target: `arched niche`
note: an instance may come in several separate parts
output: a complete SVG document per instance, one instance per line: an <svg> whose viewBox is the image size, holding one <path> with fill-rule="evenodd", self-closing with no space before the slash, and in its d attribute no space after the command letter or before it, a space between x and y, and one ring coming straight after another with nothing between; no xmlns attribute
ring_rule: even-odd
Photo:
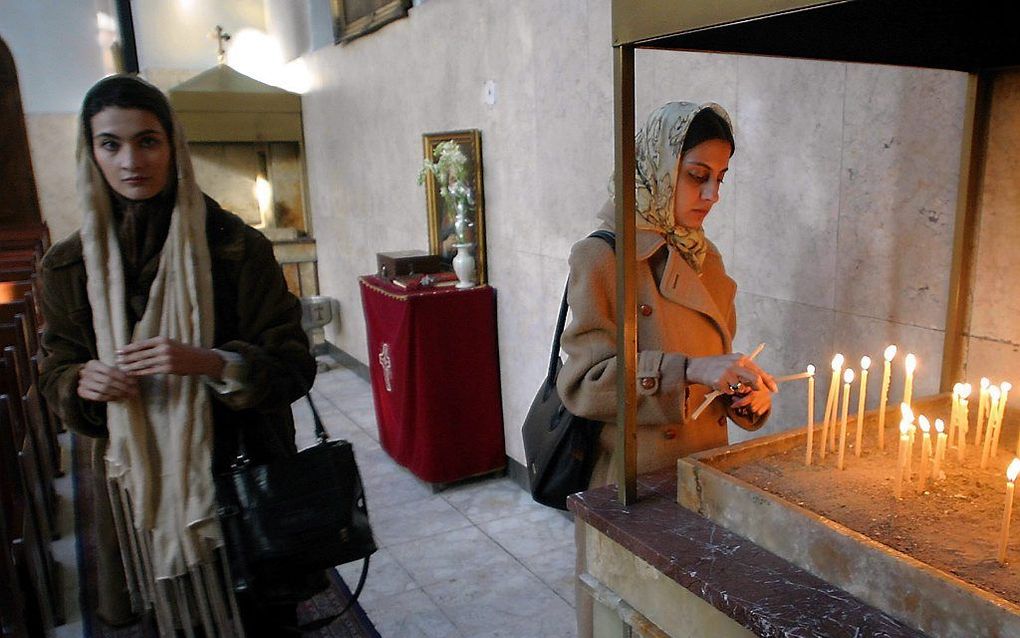
<svg viewBox="0 0 1020 638"><path fill-rule="evenodd" d="M17 74L13 57L6 43L0 37L0 129L3 133L0 137L0 184L3 184L4 196L0 198L0 226L42 222L35 183Z"/></svg>

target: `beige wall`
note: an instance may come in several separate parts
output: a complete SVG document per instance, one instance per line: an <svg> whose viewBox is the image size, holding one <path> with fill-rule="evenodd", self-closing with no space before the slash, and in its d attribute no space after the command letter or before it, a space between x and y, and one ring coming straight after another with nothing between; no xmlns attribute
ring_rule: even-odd
<svg viewBox="0 0 1020 638"><path fill-rule="evenodd" d="M524 0L517 2L447 0L422 4L407 18L346 46L326 48L304 57L318 80L304 99L311 201L317 237L338 248L320 257L322 291L340 300L344 321L328 338L362 361L369 361L356 277L374 270L376 251L427 247L424 193L415 184L422 132L471 128L482 129L490 280L499 292L499 334L507 453L522 461L521 424L543 372L571 243L595 227L593 215L604 200L612 162L612 80L609 0ZM959 73L707 54L638 52L638 118L666 99L718 100L735 116L738 147L724 193L707 226L739 285L740 349L768 342L760 360L776 372L791 372L811 362L824 369L837 348L856 362L863 353L877 359L890 340L917 353L921 361L916 390L923 395L937 389L944 328L966 77ZM770 430L803 423L803 387L791 387L780 396ZM497 103L489 107L482 99L486 79L497 83Z"/></svg>

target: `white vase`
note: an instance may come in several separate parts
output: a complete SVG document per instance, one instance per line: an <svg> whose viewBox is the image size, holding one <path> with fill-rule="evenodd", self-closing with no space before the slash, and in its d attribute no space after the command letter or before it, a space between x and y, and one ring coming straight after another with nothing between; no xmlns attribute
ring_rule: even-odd
<svg viewBox="0 0 1020 638"><path fill-rule="evenodd" d="M476 267L476 263L472 251L474 247L474 243L458 243L453 245L457 249L457 253L453 260L453 268L459 280L456 288L469 288L475 286L477 282Z"/></svg>

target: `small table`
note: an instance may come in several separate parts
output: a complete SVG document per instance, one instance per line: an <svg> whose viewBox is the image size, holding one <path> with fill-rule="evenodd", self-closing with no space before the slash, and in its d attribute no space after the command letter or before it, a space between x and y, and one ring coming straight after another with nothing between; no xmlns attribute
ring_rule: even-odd
<svg viewBox="0 0 1020 638"><path fill-rule="evenodd" d="M381 445L394 460L428 483L443 484L503 469L506 463L504 443L496 326L496 292L490 286L425 288L407 291L375 275L366 275L359 278L367 331L370 373Z"/></svg>

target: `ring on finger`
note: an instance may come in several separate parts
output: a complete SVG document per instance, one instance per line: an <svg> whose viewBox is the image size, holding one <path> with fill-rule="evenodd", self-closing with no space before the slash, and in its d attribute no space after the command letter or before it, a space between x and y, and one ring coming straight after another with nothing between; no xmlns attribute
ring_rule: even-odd
<svg viewBox="0 0 1020 638"><path fill-rule="evenodd" d="M737 393L744 387L743 383L738 381L737 383L730 383L728 387L732 392Z"/></svg>

